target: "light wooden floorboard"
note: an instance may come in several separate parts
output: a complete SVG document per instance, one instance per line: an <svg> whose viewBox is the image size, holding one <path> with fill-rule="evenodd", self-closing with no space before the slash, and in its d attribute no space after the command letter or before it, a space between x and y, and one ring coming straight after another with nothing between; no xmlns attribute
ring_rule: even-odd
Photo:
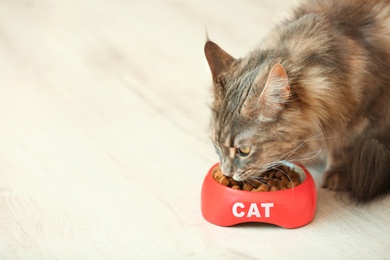
<svg viewBox="0 0 390 260"><path fill-rule="evenodd" d="M213 225L203 220L200 209L200 190L206 171L218 160L207 134L210 74L203 55L206 28L211 38L238 58L255 47L292 3L288 0L278 1L216 1L196 0L149 1L97 0L92 1L4 0L0 2L0 259L241 259L289 258L294 259L390 259L390 199L362 207L353 206L336 199L333 193L320 189L316 218L309 226L292 230L266 225L244 225L228 228ZM318 185L321 178L319 172L313 170Z"/></svg>

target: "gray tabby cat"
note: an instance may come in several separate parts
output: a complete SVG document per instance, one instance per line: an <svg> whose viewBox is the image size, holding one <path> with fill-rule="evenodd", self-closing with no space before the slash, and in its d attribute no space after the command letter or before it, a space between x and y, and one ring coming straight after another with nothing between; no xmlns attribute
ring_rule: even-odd
<svg viewBox="0 0 390 260"><path fill-rule="evenodd" d="M390 0L318 0L306 2L296 9L291 18L284 21L272 31L260 45L245 58L235 59L214 43L208 40L205 45L205 54L212 73L213 83L213 94L211 128L211 136L220 158L221 167L224 174L238 180L249 180L257 177L267 169L275 167L283 161L300 162L306 163L322 151L326 151L328 160L323 186L331 190L347 190L359 202L366 202L378 197L390 190Z"/></svg>

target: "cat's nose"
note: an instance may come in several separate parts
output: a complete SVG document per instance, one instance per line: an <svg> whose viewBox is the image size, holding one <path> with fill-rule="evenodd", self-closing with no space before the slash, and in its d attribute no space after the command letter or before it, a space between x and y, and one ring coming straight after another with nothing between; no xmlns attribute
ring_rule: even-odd
<svg viewBox="0 0 390 260"><path fill-rule="evenodd" d="M241 175L240 175L236 173L237 174L233 174L232 178L236 181L244 181L244 180Z"/></svg>
<svg viewBox="0 0 390 260"><path fill-rule="evenodd" d="M228 177L232 177L233 175L233 167L231 166L222 165L221 168L223 174Z"/></svg>

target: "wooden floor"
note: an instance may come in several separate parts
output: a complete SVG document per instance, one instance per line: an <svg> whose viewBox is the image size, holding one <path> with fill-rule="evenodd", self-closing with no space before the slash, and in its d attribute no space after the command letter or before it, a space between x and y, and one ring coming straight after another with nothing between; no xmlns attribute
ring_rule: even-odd
<svg viewBox="0 0 390 260"><path fill-rule="evenodd" d="M390 259L390 198L364 206L357 207L336 199L332 192L319 189L316 217L312 223L302 228L291 230L264 224L252 224L226 228L216 226L203 219L200 209L200 190L206 172L218 159L207 136L211 76L203 55L206 28L211 38L237 57L243 56L254 47L291 4L291 0L247 0L243 1L175 0L168 1L78 0L60 1L38 0L2 0L0 4L0 259L7 259L287 259ZM312 169L318 186L321 179L320 172Z"/></svg>

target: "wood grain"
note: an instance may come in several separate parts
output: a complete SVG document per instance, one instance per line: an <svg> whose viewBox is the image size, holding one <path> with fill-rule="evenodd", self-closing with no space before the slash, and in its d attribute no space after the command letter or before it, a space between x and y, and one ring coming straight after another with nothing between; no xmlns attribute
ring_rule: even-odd
<svg viewBox="0 0 390 260"><path fill-rule="evenodd" d="M212 1L200 0L144 1L98 0L90 1L0 0L0 253L1 259L181 259L240 259L286 258L297 259L390 259L390 200L386 199L364 206L357 207L336 199L333 193L320 189L316 219L309 225L300 229L290 230L262 224L251 224L228 228L214 226L203 219L200 210L200 190L205 173L217 159L207 134L210 76L203 54L206 27L210 37L236 57L242 56L257 45L281 14L293 4L289 1ZM313 170L318 185L321 179L319 171Z"/></svg>

